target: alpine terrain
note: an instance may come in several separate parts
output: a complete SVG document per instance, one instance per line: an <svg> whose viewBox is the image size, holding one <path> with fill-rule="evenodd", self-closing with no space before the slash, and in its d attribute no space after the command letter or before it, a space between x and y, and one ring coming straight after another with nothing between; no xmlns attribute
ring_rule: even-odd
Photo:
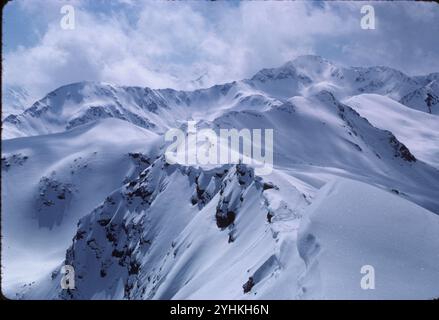
<svg viewBox="0 0 439 320"><path fill-rule="evenodd" d="M388 67L341 67L318 56L299 56L279 67L260 70L251 78L192 91L121 86L106 83L84 82L62 86L32 104L19 108L3 110L2 135L2 291L10 299L431 299L439 296L439 73L413 77ZM165 152L170 142L164 138L167 131L176 127L186 131L188 120L195 121L198 128L249 130L273 129L273 170L267 175L259 175L254 166L242 162L214 165L186 165L167 161ZM74 289L62 289L65 264L74 267ZM372 279L364 287L364 276Z"/></svg>

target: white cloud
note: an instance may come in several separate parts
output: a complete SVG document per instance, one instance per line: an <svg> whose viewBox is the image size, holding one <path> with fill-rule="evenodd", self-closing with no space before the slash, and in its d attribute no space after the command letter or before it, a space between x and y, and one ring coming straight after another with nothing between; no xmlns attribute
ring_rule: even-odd
<svg viewBox="0 0 439 320"><path fill-rule="evenodd" d="M345 64L384 64L405 68L411 72L438 69L437 44L429 43L429 35L415 36L426 28L427 22L419 19L420 15L427 7L417 4L414 11L402 6L387 8L385 4L377 5L378 29L371 32L360 29L360 4L354 3L325 4L321 7L305 2L242 2L237 5L228 3L144 2L120 1L117 8L92 8L89 1L70 1L76 8L76 30L62 30L59 25L59 9L63 2L55 1L26 5L27 12L33 12L47 5L46 25L41 38L36 45L9 52L4 56L4 79L7 84L22 86L39 97L63 84L85 80L105 81L119 84L161 87L188 88L191 80L203 75L208 85L247 77L264 67L276 66L300 54L315 53ZM438 29L433 18L439 16L438 8L428 11L428 21ZM422 54L429 58L419 66ZM420 28L408 33L406 28ZM396 14L389 11L400 8Z"/></svg>

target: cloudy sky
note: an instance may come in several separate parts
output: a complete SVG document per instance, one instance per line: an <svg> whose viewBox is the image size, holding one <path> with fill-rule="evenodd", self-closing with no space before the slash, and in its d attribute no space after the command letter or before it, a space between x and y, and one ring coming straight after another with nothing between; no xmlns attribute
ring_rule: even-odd
<svg viewBox="0 0 439 320"><path fill-rule="evenodd" d="M366 2L339 2L335 3L313 2L177 2L118 0L69 0L15 0L7 4L3 12L3 84L26 88L33 95L39 97L64 84L85 80L102 81L118 84L188 89L195 84L192 80L202 76L205 85L241 79L250 76L262 68L277 66L301 54L317 54L342 65L388 65L412 75L439 71L439 5L432 3L401 2L393 3L371 3L375 9L376 30L363 30L360 26L361 8ZM61 29L61 6L71 4L75 10L75 30Z"/></svg>

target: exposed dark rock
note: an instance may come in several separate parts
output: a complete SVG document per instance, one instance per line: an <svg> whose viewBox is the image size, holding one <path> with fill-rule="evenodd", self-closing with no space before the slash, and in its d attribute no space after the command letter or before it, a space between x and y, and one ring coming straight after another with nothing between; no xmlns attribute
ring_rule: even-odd
<svg viewBox="0 0 439 320"><path fill-rule="evenodd" d="M112 252L112 256L117 258L121 258L124 254L124 251L115 249Z"/></svg>
<svg viewBox="0 0 439 320"><path fill-rule="evenodd" d="M270 224L272 221L272 219L274 215L269 211L267 214L267 220Z"/></svg>
<svg viewBox="0 0 439 320"><path fill-rule="evenodd" d="M253 277L249 277L248 281L243 285L243 289L244 293L246 293L250 292L254 285L255 285Z"/></svg>
<svg viewBox="0 0 439 320"><path fill-rule="evenodd" d="M83 239L83 238L86 233L86 231L82 230L78 230L75 235L74 238L74 240L78 240Z"/></svg>
<svg viewBox="0 0 439 320"><path fill-rule="evenodd" d="M220 211L218 209L215 216L216 218L216 222L218 227L222 229L226 228L234 222L236 217L236 213L232 211L228 211L225 215Z"/></svg>
<svg viewBox="0 0 439 320"><path fill-rule="evenodd" d="M131 261L129 267L128 273L129 275L138 274L140 267L139 263L136 261Z"/></svg>
<svg viewBox="0 0 439 320"><path fill-rule="evenodd" d="M97 221L99 224L99 225L104 226L108 225L108 223L112 220L110 219L101 219Z"/></svg>
<svg viewBox="0 0 439 320"><path fill-rule="evenodd" d="M264 192L266 190L273 189L278 190L280 189L271 182L264 182L263 184L263 188Z"/></svg>
<svg viewBox="0 0 439 320"><path fill-rule="evenodd" d="M394 157L400 157L404 160L410 162L416 162L416 158L414 156L405 145L397 140L393 133L389 139L390 143L393 147L395 151Z"/></svg>
<svg viewBox="0 0 439 320"><path fill-rule="evenodd" d="M20 153L16 154L15 154L8 156L2 156L1 158L1 162L2 170L8 171L11 168L16 165L21 166L25 163L28 158L28 156L24 156Z"/></svg>

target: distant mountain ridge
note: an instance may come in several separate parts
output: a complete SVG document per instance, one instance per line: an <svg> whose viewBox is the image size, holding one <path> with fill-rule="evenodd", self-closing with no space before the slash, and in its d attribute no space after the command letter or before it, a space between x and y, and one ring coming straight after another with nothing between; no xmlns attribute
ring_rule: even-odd
<svg viewBox="0 0 439 320"><path fill-rule="evenodd" d="M205 89L190 91L181 91L170 89L153 89L137 87L121 87L103 83L85 82L67 85L55 90L23 112L6 117L3 122L3 139L63 131L94 120L106 118L118 118L142 127L161 132L170 126L175 126L178 119L194 117L202 110L218 113L225 109L241 110L245 108L252 109L252 105L267 106L278 104L293 96L306 96L315 94L322 90L330 91L339 99L363 93L372 93L385 95L411 108L433 114L439 115L439 95L438 74L433 73L425 76L410 77L399 71L386 67L353 67L349 68L339 67L321 57L308 55L299 57L277 68L263 69L249 79L218 85Z"/></svg>

